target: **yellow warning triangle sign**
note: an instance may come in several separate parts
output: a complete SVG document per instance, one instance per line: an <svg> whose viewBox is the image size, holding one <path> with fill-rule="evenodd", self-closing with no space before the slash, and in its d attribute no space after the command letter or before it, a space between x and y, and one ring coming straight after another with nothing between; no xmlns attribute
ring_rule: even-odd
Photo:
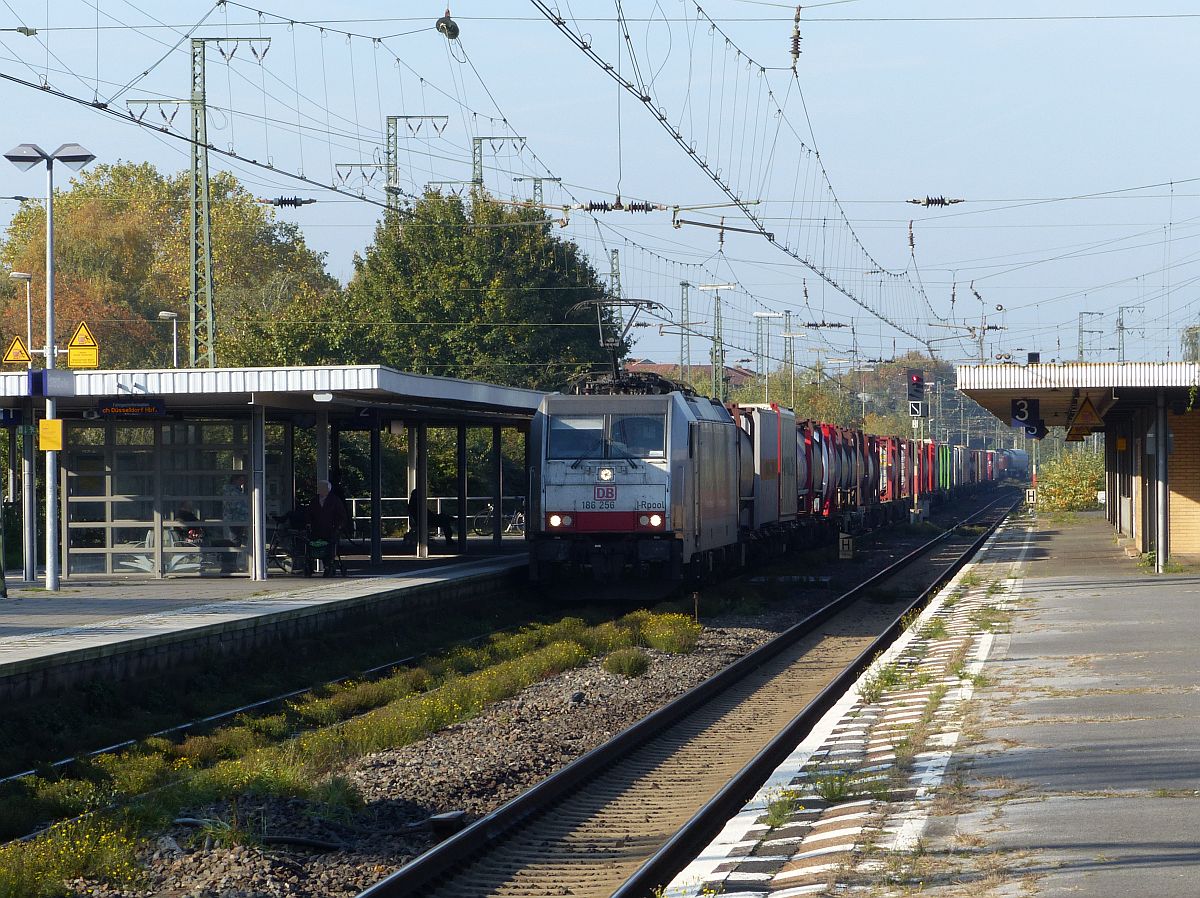
<svg viewBox="0 0 1200 898"><path fill-rule="evenodd" d="M2 359L3 364L25 364L30 363L32 359L27 347L20 336L15 336L9 345Z"/></svg>
<svg viewBox="0 0 1200 898"><path fill-rule="evenodd" d="M97 348L98 344L85 321L81 321L75 330L68 344L68 349L84 349Z"/></svg>
<svg viewBox="0 0 1200 898"><path fill-rule="evenodd" d="M1103 426L1103 420L1096 411L1089 398L1085 397L1082 402L1076 414L1071 421L1069 425L1071 429L1099 427Z"/></svg>

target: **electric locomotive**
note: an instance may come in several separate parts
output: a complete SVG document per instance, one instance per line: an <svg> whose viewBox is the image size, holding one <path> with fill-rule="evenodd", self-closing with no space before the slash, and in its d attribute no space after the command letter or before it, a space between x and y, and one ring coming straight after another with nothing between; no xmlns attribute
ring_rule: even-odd
<svg viewBox="0 0 1200 898"><path fill-rule="evenodd" d="M619 379L583 382L574 394L550 394L544 398L532 422L531 513L527 524L531 578L551 582L587 569L597 581L607 582L633 570L643 579L683 580L686 566L698 563L716 567L738 540L741 493L754 490L753 464L749 454L739 461L737 427L729 411L718 402L696 395L656 376L623 374Z"/></svg>

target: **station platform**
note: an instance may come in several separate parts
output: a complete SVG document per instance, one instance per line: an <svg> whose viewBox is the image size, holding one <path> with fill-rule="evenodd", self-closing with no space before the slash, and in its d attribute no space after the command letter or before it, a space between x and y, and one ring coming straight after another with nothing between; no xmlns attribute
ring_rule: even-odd
<svg viewBox="0 0 1200 898"><path fill-rule="evenodd" d="M1009 632L998 636L981 670L990 685L978 693L968 725L972 744L955 755L949 777L961 779L966 805L959 813L932 818L926 834L931 851L955 862L955 880L996 881L997 873L1010 890L1027 883L1038 896L1194 896L1200 893L1200 845L1195 824L1200 792L1200 699L1195 658L1200 638L1200 576L1149 573L1124 554L1100 512L1079 515L1062 523L1044 519L1030 535Z"/></svg>
<svg viewBox="0 0 1200 898"><path fill-rule="evenodd" d="M1200 793L1200 701L1195 660L1200 631L1200 575L1155 575L1126 556L1101 512L1012 520L993 535L982 554L944 589L913 627L877 661L930 675L888 691L879 699L863 699L863 680L830 712L726 828L663 893L671 898L720 893L741 898L791 898L862 890L863 894L1097 896L1194 896L1200 893L1200 847L1195 822ZM849 770L876 786L838 800L829 797L830 770ZM765 823L767 807L784 793L796 795L800 807L783 826ZM924 747L910 747L916 729L926 730ZM929 635L935 618L942 635Z"/></svg>
<svg viewBox="0 0 1200 898"><path fill-rule="evenodd" d="M499 591L520 580L526 565L523 540L508 540L498 549L482 539L464 555L444 554L425 558L385 556L384 563L370 567L361 559L349 558L349 577L313 578L272 573L265 582L242 577L68 580L58 592L47 592L40 584L8 579L9 599L0 601L0 700L26 698L95 678L116 679L153 672L207 652L235 652L357 615L419 606L443 599Z"/></svg>

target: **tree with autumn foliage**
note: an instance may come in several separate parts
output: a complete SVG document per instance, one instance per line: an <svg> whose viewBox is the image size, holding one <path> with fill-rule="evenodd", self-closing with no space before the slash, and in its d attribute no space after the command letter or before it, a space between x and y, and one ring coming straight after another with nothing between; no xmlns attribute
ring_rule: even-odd
<svg viewBox="0 0 1200 898"><path fill-rule="evenodd" d="M185 360L190 276L190 190L187 172L164 175L147 163L122 163L95 166L76 176L68 187L55 193L56 332L62 347L80 321L86 321L101 346L101 366L108 368L170 365L169 327L157 317L162 310L178 312L181 324L181 357ZM336 282L324 272L322 256L309 249L296 226L276 220L273 209L263 206L231 175L220 171L210 180L217 363L227 365L256 361L257 348L245 322L273 316L292 302L318 303L337 292ZM45 225L43 202L28 200L17 211L0 246L0 260L11 269L32 273L34 343L41 346L44 331ZM25 334L25 286L5 280L0 284L0 325L5 344L11 334Z"/></svg>

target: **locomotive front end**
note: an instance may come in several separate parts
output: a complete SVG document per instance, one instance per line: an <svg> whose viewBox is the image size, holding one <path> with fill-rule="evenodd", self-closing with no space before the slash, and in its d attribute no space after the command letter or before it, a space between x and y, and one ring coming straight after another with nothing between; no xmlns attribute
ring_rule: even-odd
<svg viewBox="0 0 1200 898"><path fill-rule="evenodd" d="M587 571L598 581L609 582L632 574L653 579L675 579L681 558L673 529L671 478L672 436L672 396L568 396L548 395L534 420L533 439L538 458L531 493L535 498L530 534L531 578L542 581L561 579ZM686 428L683 437L686 453Z"/></svg>

